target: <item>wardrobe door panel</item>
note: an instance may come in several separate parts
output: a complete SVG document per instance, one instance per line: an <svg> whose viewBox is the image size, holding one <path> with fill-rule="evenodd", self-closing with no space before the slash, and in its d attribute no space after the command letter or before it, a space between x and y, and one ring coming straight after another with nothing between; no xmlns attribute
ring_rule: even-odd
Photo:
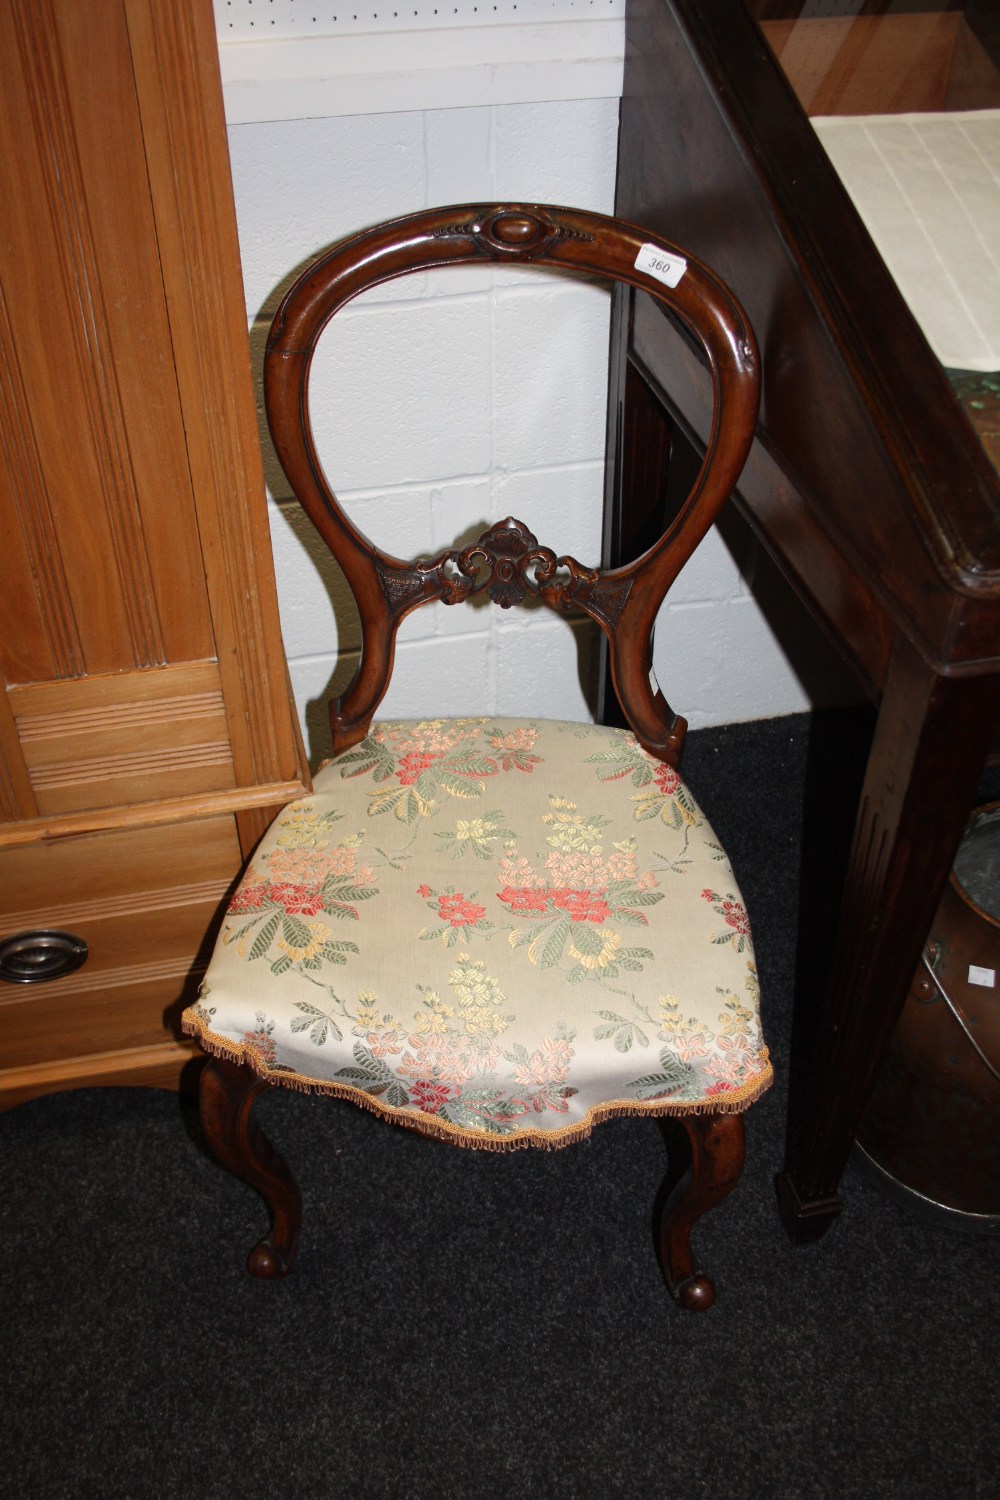
<svg viewBox="0 0 1000 1500"><path fill-rule="evenodd" d="M0 659L8 683L139 668L215 655L151 201L123 12L118 5L81 6L74 0L7 0L0 8L0 50L10 62L0 100L0 185L8 231L0 237L0 282L5 324L4 426L10 431L1 515L5 534L17 537L19 587L0 601Z"/></svg>

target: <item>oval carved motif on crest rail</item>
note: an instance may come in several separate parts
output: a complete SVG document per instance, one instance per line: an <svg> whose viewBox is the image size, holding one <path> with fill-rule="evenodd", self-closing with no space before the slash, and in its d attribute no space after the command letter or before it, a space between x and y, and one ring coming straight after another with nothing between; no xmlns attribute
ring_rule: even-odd
<svg viewBox="0 0 1000 1500"><path fill-rule="evenodd" d="M482 251L491 257L514 256L520 259L534 259L548 254L556 244L569 239L591 244L594 237L588 233L557 222L543 214L521 208L516 211L506 210L487 210L463 223L443 226L432 231L434 237L468 237Z"/></svg>

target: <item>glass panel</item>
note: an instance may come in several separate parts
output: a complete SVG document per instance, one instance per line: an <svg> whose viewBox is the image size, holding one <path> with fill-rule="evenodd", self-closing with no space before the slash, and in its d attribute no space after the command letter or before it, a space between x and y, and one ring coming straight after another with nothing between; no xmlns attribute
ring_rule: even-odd
<svg viewBox="0 0 1000 1500"><path fill-rule="evenodd" d="M805 109L914 315L951 378L954 389L994 464L1000 468L1000 10L993 0L744 0Z"/></svg>
<svg viewBox="0 0 1000 1500"><path fill-rule="evenodd" d="M746 0L808 115L858 115L1000 108L1000 17L994 0L957 0L786 0Z"/></svg>

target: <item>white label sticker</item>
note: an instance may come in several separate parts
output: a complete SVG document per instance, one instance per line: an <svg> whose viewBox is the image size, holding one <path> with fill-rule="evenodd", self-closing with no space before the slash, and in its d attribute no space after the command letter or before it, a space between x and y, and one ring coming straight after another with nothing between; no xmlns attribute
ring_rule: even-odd
<svg viewBox="0 0 1000 1500"><path fill-rule="evenodd" d="M687 269L687 260L680 256L672 254L652 243L646 243L641 248L635 260L635 268L644 271L670 288L676 288Z"/></svg>
<svg viewBox="0 0 1000 1500"><path fill-rule="evenodd" d="M995 987L996 981L995 969L982 967L970 964L968 972L968 983L986 987Z"/></svg>

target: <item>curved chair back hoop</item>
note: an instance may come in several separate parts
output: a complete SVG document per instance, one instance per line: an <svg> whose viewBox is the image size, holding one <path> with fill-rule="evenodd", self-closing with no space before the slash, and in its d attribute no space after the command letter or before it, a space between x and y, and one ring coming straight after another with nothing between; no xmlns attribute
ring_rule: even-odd
<svg viewBox="0 0 1000 1500"><path fill-rule="evenodd" d="M330 704L335 754L362 740L390 680L397 627L408 612L433 599L456 604L484 590L505 609L532 594L557 611L581 610L597 621L609 639L612 676L621 704L641 744L662 759L676 765L685 726L650 682L653 626L666 591L715 518L734 486L752 442L759 397L759 364L754 338L742 310L726 287L704 265L628 223L595 213L539 205L495 204L440 208L397 219L345 240L309 267L286 295L271 326L265 361L265 402L275 448L294 492L333 552L355 596L362 622L362 662L344 700ZM685 326L708 358L715 405L705 457L691 493L659 540L637 559L617 569L590 568L539 543L525 525L510 516L491 527L473 545L410 564L380 550L350 522L326 480L315 449L309 414L309 377L312 358L322 332L334 314L361 293L389 280L423 269L479 262L566 267L640 288L665 305Z"/></svg>

